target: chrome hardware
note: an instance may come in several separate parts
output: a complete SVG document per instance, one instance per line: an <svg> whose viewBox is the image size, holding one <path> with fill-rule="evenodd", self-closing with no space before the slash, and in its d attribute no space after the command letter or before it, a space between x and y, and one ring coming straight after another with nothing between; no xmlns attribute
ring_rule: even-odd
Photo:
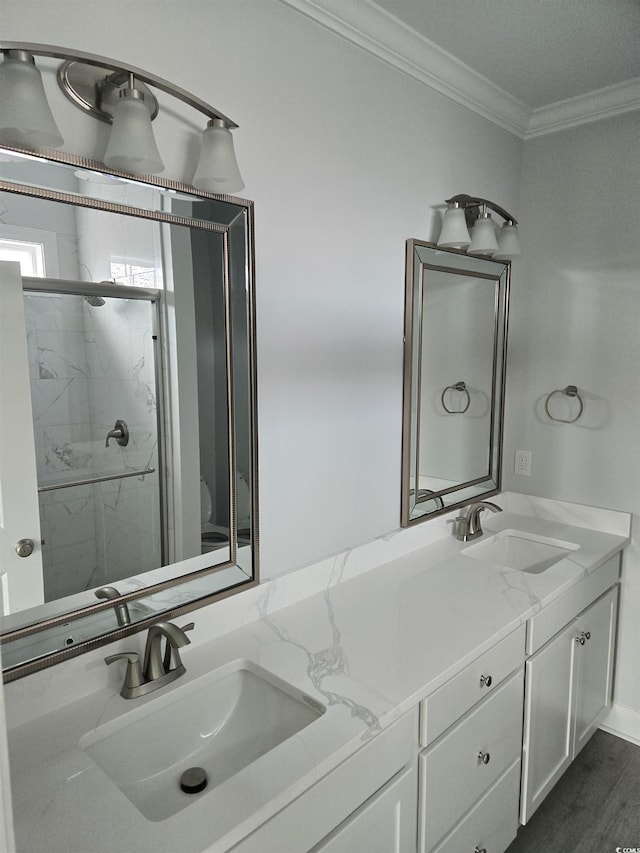
<svg viewBox="0 0 640 853"><path fill-rule="evenodd" d="M34 544L33 540L29 539L19 539L15 544L15 550L18 556L22 558L29 557L33 553L34 549Z"/></svg>
<svg viewBox="0 0 640 853"><path fill-rule="evenodd" d="M69 481L38 487L38 493L42 492L88 485L120 479L124 479L132 477L144 476L150 474L155 473L156 468L147 468L110 475L105 475L73 481Z"/></svg>
<svg viewBox="0 0 640 853"><path fill-rule="evenodd" d="M471 401L469 392L464 381L459 381L454 384L445 387L441 396L441 404L446 413L453 414L463 414L469 409ZM463 408L456 410L449 409L445 402L445 395L448 390L453 390L461 392L466 395L466 402Z"/></svg>
<svg viewBox="0 0 640 853"><path fill-rule="evenodd" d="M492 684L492 676L490 675L487 676L483 675L480 678L480 686L483 687L490 687Z"/></svg>
<svg viewBox="0 0 640 853"><path fill-rule="evenodd" d="M143 675L147 682L152 682L161 679L170 674L175 678L184 673L185 669L181 662L178 649L191 642L184 632L193 629L194 623L189 624L183 628L167 622L160 622L151 626L148 633L144 656ZM163 637L166 641L164 658L161 653L161 646Z"/></svg>
<svg viewBox="0 0 640 853"><path fill-rule="evenodd" d="M574 638L575 641L581 645L585 645L586 639L587 639L584 632L582 632L582 633Z"/></svg>
<svg viewBox="0 0 640 853"><path fill-rule="evenodd" d="M418 503L431 501L435 502L438 509L444 509L445 507L442 497L434 492L433 490L423 488L416 491L410 488L409 495L415 497L415 503L418 504Z"/></svg>
<svg viewBox="0 0 640 853"><path fill-rule="evenodd" d="M584 404L576 385L569 385L562 389L556 389L549 393L545 399L544 407L547 415L551 420L558 422L571 424L576 422L582 415L584 408ZM553 416L550 411L550 402L556 394L564 395L568 397L577 399L578 403L578 410L576 415L572 418L567 419Z"/></svg>
<svg viewBox="0 0 640 853"><path fill-rule="evenodd" d="M126 603L122 602L114 605L115 614L118 626L123 627L131 624L130 614ZM99 599L115 600L119 598L121 594L114 586L106 586L100 588L95 591L95 596Z"/></svg>
<svg viewBox="0 0 640 853"><path fill-rule="evenodd" d="M586 631L585 633L584 631L584 635L586 639L586 640L590 640L591 636L591 635L590 631Z"/></svg>
<svg viewBox="0 0 640 853"><path fill-rule="evenodd" d="M148 691L141 689L147 686L143 682L143 678L138 654L134 652L126 652L109 656L104 659L108 666L115 661L123 660L127 660L127 667L124 682L120 694L123 698L128 699L134 698Z"/></svg>
<svg viewBox="0 0 640 853"><path fill-rule="evenodd" d="M467 541L469 537L468 530L468 518L461 516L455 518L453 530L453 535L460 541Z"/></svg>
<svg viewBox="0 0 640 853"><path fill-rule="evenodd" d="M109 446L109 440L114 437L119 446L127 446L129 439L129 432L127 424L123 420L119 419L115 421L114 428L107 433L105 444L105 448Z"/></svg>
<svg viewBox="0 0 640 853"><path fill-rule="evenodd" d="M178 650L191 642L185 632L194 628L194 623L190 623L182 628L168 622L160 622L151 626L148 632L144 655L144 662L141 669L138 654L134 652L127 652L105 658L107 664L124 659L128 661L124 684L120 694L126 699L137 698L162 687L176 679L187 671L181 661ZM164 656L161 649L163 638L166 644Z"/></svg>
<svg viewBox="0 0 640 853"><path fill-rule="evenodd" d="M480 521L480 515L483 510L490 509L494 514L503 510L497 505L488 501L480 501L469 505L467 516L460 516L456 518L453 532L455 537L460 541L468 541L482 536L483 532Z"/></svg>
<svg viewBox="0 0 640 853"><path fill-rule="evenodd" d="M486 765L489 763L490 759L490 753L481 751L478 754L478 758L482 763Z"/></svg>
<svg viewBox="0 0 640 853"><path fill-rule="evenodd" d="M487 852L486 848L480 848L476 845L474 849L473 853L487 853Z"/></svg>

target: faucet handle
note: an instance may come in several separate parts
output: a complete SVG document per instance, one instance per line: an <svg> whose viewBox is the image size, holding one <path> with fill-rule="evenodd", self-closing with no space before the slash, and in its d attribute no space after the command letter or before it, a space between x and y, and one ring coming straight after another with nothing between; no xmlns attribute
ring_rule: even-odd
<svg viewBox="0 0 640 853"><path fill-rule="evenodd" d="M181 667L182 664L178 648L169 642L167 642L165 648L163 663L165 673L172 671ZM180 629L183 633L194 629L194 621L184 626ZM182 645L191 644L189 638L185 637L186 642Z"/></svg>
<svg viewBox="0 0 640 853"><path fill-rule="evenodd" d="M469 519L465 516L457 516L454 522L453 533L456 539L460 541L466 541L469 533Z"/></svg>
<svg viewBox="0 0 640 853"><path fill-rule="evenodd" d="M121 691L121 695L125 698L133 698L133 695L138 695L134 692L143 684L143 679L138 652L124 652L106 657L104 662L108 665L116 661L123 660L127 660L127 665L124 682Z"/></svg>

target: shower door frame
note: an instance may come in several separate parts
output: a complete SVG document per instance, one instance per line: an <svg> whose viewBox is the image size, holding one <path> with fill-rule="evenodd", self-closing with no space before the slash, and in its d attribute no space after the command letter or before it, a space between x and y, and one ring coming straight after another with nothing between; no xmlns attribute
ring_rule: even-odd
<svg viewBox="0 0 640 853"><path fill-rule="evenodd" d="M163 302L163 291L159 289L120 285L107 281L95 282L45 277L30 277L22 276L23 292L48 293L78 296L82 297L95 296L110 298L133 299L152 303L152 327L151 332L154 345L154 373L156 400L156 414L159 508L160 520L160 567L166 565L168 557L168 520L166 496L166 476L167 466L165 424L164 368L162 355L165 351L163 344L163 324L162 320ZM88 484L93 481L88 478L81 484ZM109 479L119 479L118 475ZM124 477L134 475L125 473Z"/></svg>

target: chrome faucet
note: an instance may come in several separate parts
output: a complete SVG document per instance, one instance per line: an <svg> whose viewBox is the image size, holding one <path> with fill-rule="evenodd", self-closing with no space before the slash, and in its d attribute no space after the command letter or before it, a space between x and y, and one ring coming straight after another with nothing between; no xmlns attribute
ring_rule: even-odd
<svg viewBox="0 0 640 853"><path fill-rule="evenodd" d="M191 642L185 632L194 629L194 622L181 628L170 622L160 622L150 627L145 645L144 662L141 666L138 652L125 652L105 657L107 665L119 660L127 660L127 666L124 683L120 693L126 699L137 698L162 687L181 676L186 671L179 654L179 649ZM162 651L163 639L165 642L164 655Z"/></svg>
<svg viewBox="0 0 640 853"><path fill-rule="evenodd" d="M123 602L114 603L114 609L118 626L123 627L131 624L131 618L127 604ZM94 591L97 598L117 601L120 597L120 593L114 586L105 586Z"/></svg>
<svg viewBox="0 0 640 853"><path fill-rule="evenodd" d="M480 515L484 509L489 509L494 513L503 511L498 505L488 501L479 501L468 506L467 516L459 516L455 519L454 528L454 536L461 541L467 541L475 539L483 535L483 531L481 526Z"/></svg>

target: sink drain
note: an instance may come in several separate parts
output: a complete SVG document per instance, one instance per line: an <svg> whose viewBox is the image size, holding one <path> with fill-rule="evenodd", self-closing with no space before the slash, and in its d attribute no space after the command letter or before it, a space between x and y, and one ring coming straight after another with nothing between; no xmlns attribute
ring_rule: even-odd
<svg viewBox="0 0 640 853"><path fill-rule="evenodd" d="M208 783L206 771L200 767L192 767L185 771L180 778L180 787L182 791L188 794L195 794L205 789Z"/></svg>

